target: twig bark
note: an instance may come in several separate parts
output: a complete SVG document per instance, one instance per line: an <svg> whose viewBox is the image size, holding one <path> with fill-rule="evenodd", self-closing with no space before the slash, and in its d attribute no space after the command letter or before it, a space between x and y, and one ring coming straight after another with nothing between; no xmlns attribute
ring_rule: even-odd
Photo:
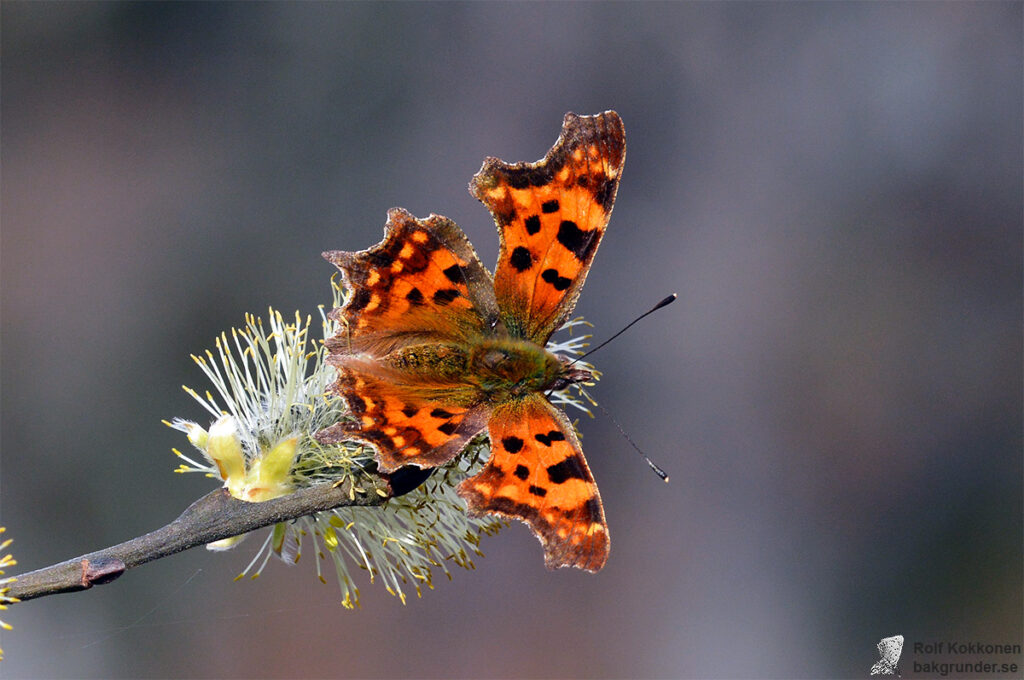
<svg viewBox="0 0 1024 680"><path fill-rule="evenodd" d="M245 533L262 527L343 506L378 506L395 494L387 480L381 479L376 484L362 483L363 493L354 492L351 479L336 486L327 484L300 490L287 496L260 503L251 503L235 499L221 488L197 500L176 519L160 529L111 547L17 576L6 595L22 601L53 594L78 591L113 581L130 568L198 546Z"/></svg>

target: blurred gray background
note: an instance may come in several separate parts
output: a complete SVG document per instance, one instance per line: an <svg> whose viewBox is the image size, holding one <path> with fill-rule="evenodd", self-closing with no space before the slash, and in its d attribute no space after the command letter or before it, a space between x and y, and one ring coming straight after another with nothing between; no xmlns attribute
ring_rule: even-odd
<svg viewBox="0 0 1024 680"><path fill-rule="evenodd" d="M611 224L577 309L603 339L672 290L681 299L593 357L605 376L593 392L673 479L665 486L636 457L604 416L581 423L586 453L602 491L612 535L612 557L601 574L544 570L540 546L521 524L483 541L486 559L404 607L376 585L362 584L363 610L342 610L336 585L317 582L310 556L292 568L273 562L258 581L232 582L256 544L222 555L196 550L151 564L93 591L38 600L6 611L4 677L867 677L880 637L904 634L903 676L913 678L913 642L947 640L1011 643L1022 638L1022 5L1018 3L818 4L123 4L2 3L2 514L20 569L38 568L162 526L213 483L172 474L184 436L161 425L162 417L207 418L179 387L206 385L188 355L212 346L215 335L272 306L311 313L330 299L324 249L363 249L380 241L386 208L447 215L462 225L489 267L497 254L496 229L465 186L487 154L511 161L539 159L555 139L564 113L618 110L627 125L628 159Z"/></svg>

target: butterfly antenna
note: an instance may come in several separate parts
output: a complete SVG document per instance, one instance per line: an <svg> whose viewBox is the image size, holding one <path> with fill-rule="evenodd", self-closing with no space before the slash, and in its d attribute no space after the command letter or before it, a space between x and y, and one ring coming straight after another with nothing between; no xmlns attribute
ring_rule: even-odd
<svg viewBox="0 0 1024 680"><path fill-rule="evenodd" d="M593 400L589 400L594 404L598 406L604 414L615 426L621 435L639 455L643 458L646 463L661 479L667 483L669 482L669 477L667 473L650 459L629 436L604 406Z"/></svg>
<svg viewBox="0 0 1024 680"><path fill-rule="evenodd" d="M677 294L673 293L663 299L650 309L635 319L613 335L585 353L574 359L567 366L571 366L575 363L592 354L603 347L622 334L631 327L647 316L671 303L676 300Z"/></svg>

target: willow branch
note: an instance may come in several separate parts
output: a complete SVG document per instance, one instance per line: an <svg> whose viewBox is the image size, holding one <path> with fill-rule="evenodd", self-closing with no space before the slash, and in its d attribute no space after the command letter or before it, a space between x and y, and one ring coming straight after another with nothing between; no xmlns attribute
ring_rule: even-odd
<svg viewBox="0 0 1024 680"><path fill-rule="evenodd" d="M21 575L10 586L7 595L23 601L48 595L82 590L114 581L128 569L198 546L245 533L266 526L343 506L373 506L382 504L396 493L386 480L381 479L374 484L363 482L363 492L355 492L351 479L337 485L326 484L302 489L286 496L259 503L250 503L233 498L223 489L212 492L194 502L176 519L160 529L117 545Z"/></svg>

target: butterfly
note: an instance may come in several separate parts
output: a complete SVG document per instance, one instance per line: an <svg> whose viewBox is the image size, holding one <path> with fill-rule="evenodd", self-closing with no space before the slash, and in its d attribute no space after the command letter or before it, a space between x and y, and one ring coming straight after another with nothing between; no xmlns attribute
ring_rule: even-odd
<svg viewBox="0 0 1024 680"><path fill-rule="evenodd" d="M877 675L899 675L898 664L901 654L904 642L904 637L900 635L890 637L881 639L877 645L877 649L881 659L872 666L870 673L872 676Z"/></svg>
<svg viewBox="0 0 1024 680"><path fill-rule="evenodd" d="M610 547L608 529L598 490L569 418L548 400L547 394L593 378L592 373L544 349L547 342L571 315L612 212L625 155L624 127L614 110L591 116L565 115L560 137L540 162L510 164L488 157L468 188L491 212L501 237L498 261L492 278L459 226L438 214L420 220L399 207L389 210L383 241L365 252L326 251L323 256L340 269L348 293L343 305L330 313L339 323L339 332L327 341L328 361L339 373L332 390L343 398L353 416L317 434L327 444L352 439L373 446L379 471L387 474L408 466L430 469L450 461L485 429L491 442L491 457L480 472L462 482L457 490L471 515L493 514L525 521L542 543L548 568L571 566L595 572L605 565Z"/></svg>

